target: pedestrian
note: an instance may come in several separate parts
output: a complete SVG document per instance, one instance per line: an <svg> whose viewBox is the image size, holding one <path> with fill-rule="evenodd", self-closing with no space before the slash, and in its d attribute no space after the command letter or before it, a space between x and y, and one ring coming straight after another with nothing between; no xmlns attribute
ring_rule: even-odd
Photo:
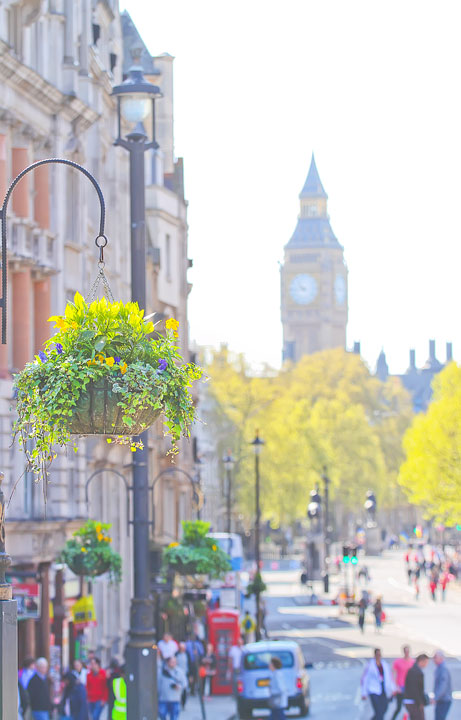
<svg viewBox="0 0 461 720"><path fill-rule="evenodd" d="M203 645L200 640L189 638L186 642L186 650L188 655L189 665L189 686L191 695L195 695L196 690L198 689L200 661L204 654L204 650Z"/></svg>
<svg viewBox="0 0 461 720"><path fill-rule="evenodd" d="M424 720L425 716L424 712L424 708L429 702L424 690L424 678L423 669L428 665L429 657L424 653L417 656L413 665L408 671L405 682L404 695L404 705L409 714L410 720Z"/></svg>
<svg viewBox="0 0 461 720"><path fill-rule="evenodd" d="M176 654L177 666L179 668L182 670L186 679L189 677L189 664L188 655L186 650L186 646L184 642L180 642L178 650ZM186 704L187 696L187 688L184 688L181 697L181 704L183 710Z"/></svg>
<svg viewBox="0 0 461 720"><path fill-rule="evenodd" d="M437 651L434 655L433 659L436 666L434 677L434 698L432 702L435 704L435 720L445 720L449 712L452 701L452 689L451 676L446 664L444 655L442 651Z"/></svg>
<svg viewBox="0 0 461 720"><path fill-rule="evenodd" d="M383 613L382 596L378 596L374 604L373 608L373 612L375 619L375 631L378 633L382 626Z"/></svg>
<svg viewBox="0 0 461 720"><path fill-rule="evenodd" d="M232 688L234 697L237 697L237 686L238 676L240 671L241 661L243 654L243 649L244 641L242 636L239 636L236 644L232 645L229 651L228 658L229 656L229 670L231 675L232 683Z"/></svg>
<svg viewBox="0 0 461 720"><path fill-rule="evenodd" d="M80 659L75 659L73 663L73 671L81 683L86 687L86 681L88 670Z"/></svg>
<svg viewBox="0 0 461 720"><path fill-rule="evenodd" d="M431 576L429 580L429 587L431 596L434 602L436 601L436 597L437 581L432 573Z"/></svg>
<svg viewBox="0 0 461 720"><path fill-rule="evenodd" d="M80 681L74 672L68 672L64 677L64 693L58 708L60 715L73 720L89 720L89 713L86 688Z"/></svg>
<svg viewBox="0 0 461 720"><path fill-rule="evenodd" d="M359 602L358 609L358 622L360 629L362 633L364 632L365 618L365 616L367 605L365 598L362 596Z"/></svg>
<svg viewBox="0 0 461 720"><path fill-rule="evenodd" d="M114 658L110 661L108 670L106 672L106 682L108 690L108 709L107 716L108 720L112 717L112 712L114 705L115 700L114 691L114 680L120 678L122 674L121 665L117 659Z"/></svg>
<svg viewBox="0 0 461 720"><path fill-rule="evenodd" d="M415 595L415 599L418 600L419 600L420 594L420 589L419 580L417 576L415 575L414 583Z"/></svg>
<svg viewBox="0 0 461 720"><path fill-rule="evenodd" d="M260 628L263 635L263 637L267 637L266 621L267 611L267 607L264 598L260 598Z"/></svg>
<svg viewBox="0 0 461 720"><path fill-rule="evenodd" d="M99 720L101 714L104 707L108 700L108 696L107 677L105 672L101 666L101 662L98 657L93 657L90 661L89 671L87 675L87 682L86 686L91 720Z"/></svg>
<svg viewBox="0 0 461 720"><path fill-rule="evenodd" d="M29 694L31 711L34 720L50 720L50 715L52 711L52 705L50 695L50 685L48 677L48 661L42 657L36 660L35 665L36 669L27 686L27 690Z"/></svg>
<svg viewBox="0 0 461 720"><path fill-rule="evenodd" d="M113 702L111 712L109 718L111 720L126 720L127 714L127 690L125 676L125 670L124 666L119 666L117 676L112 678L111 689L111 694L113 697Z"/></svg>
<svg viewBox="0 0 461 720"><path fill-rule="evenodd" d="M19 680L23 688L27 689L28 684L31 678L35 673L35 660L32 658L28 658L24 660L22 669L19 670L18 675Z"/></svg>
<svg viewBox="0 0 461 720"><path fill-rule="evenodd" d="M216 673L217 660L214 651L213 644L209 643L208 642L206 654L201 658L201 667L202 671L201 675L202 687L202 694L207 697L211 696L212 692L211 686L212 678Z"/></svg>
<svg viewBox="0 0 461 720"><path fill-rule="evenodd" d="M269 706L271 710L270 720L285 720L286 716L284 710L288 705L288 697L283 672L281 672L282 664L281 660L277 657L271 657L269 664L269 669L271 673L269 688L270 695L269 698Z"/></svg>
<svg viewBox="0 0 461 720"><path fill-rule="evenodd" d="M175 720L179 717L181 696L182 692L187 686L187 680L182 670L177 665L176 656L171 656L160 669L158 679L158 699L159 697L158 707L160 720Z"/></svg>
<svg viewBox="0 0 461 720"><path fill-rule="evenodd" d="M166 661L171 657L175 656L178 650L178 645L169 632L165 632L162 639L158 643L158 649L160 653L163 660Z"/></svg>
<svg viewBox="0 0 461 720"><path fill-rule="evenodd" d="M450 581L451 580L450 575L447 569L445 569L442 574L440 578L441 594L442 601L445 601L446 590L447 586Z"/></svg>
<svg viewBox="0 0 461 720"><path fill-rule="evenodd" d="M389 701L393 694L393 685L391 671L387 662L382 659L381 649L377 648L374 651L374 657L369 662L365 669L361 679L362 699L369 698L374 710L374 716L373 720L383 720L388 707Z"/></svg>
<svg viewBox="0 0 461 720"><path fill-rule="evenodd" d="M410 647L406 645L402 647L403 657L397 658L392 665L392 670L395 688L396 708L391 720L396 720L401 711L404 697L405 682L407 673L414 663L414 661L410 655Z"/></svg>
<svg viewBox="0 0 461 720"><path fill-rule="evenodd" d="M28 692L24 687L20 681L18 681L18 720L25 720L27 710L30 706L30 700Z"/></svg>
<svg viewBox="0 0 461 720"><path fill-rule="evenodd" d="M243 618L241 622L241 629L245 639L245 643L249 643L253 639L253 635L256 628L256 625L254 620L250 614L248 610L246 610Z"/></svg>

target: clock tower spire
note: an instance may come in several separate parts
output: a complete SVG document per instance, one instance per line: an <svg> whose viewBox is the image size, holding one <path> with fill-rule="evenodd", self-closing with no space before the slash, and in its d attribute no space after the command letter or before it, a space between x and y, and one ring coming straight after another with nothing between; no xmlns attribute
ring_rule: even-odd
<svg viewBox="0 0 461 720"><path fill-rule="evenodd" d="M281 269L281 314L283 329L283 359L296 362L304 355L335 347L346 347L347 306L347 268L345 264L343 250L332 230L327 210L327 194L320 179L313 154L310 166L303 188L300 193L300 211L295 231L285 248L284 263Z"/></svg>

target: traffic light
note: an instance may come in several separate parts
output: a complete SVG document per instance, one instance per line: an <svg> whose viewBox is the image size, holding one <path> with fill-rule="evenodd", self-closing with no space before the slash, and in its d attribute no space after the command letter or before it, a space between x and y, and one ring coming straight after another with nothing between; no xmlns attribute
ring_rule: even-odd
<svg viewBox="0 0 461 720"><path fill-rule="evenodd" d="M357 551L357 547L352 547L351 549L350 547L351 557L351 562L354 566L355 565L358 563Z"/></svg>
<svg viewBox="0 0 461 720"><path fill-rule="evenodd" d="M348 564L350 559L349 556L350 549L349 546L343 546L343 562L344 564Z"/></svg>

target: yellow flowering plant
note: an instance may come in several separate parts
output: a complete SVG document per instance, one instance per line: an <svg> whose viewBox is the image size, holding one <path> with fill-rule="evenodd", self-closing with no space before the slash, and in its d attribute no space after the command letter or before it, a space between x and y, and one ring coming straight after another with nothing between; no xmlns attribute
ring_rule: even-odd
<svg viewBox="0 0 461 720"><path fill-rule="evenodd" d="M94 577L109 572L110 581L120 583L122 576L122 563L120 555L113 550L111 546L112 539L109 534L111 524L89 520L74 533L72 538L67 541L57 560L67 565L74 574L89 577Z"/></svg>
<svg viewBox="0 0 461 720"><path fill-rule="evenodd" d="M172 452L176 452L176 444L181 436L189 436L195 412L190 390L193 381L201 377L202 370L192 363L184 363L177 345L179 322L172 318L167 320L165 333L158 332L136 303L109 302L104 298L88 303L77 292L73 302L68 302L63 316L51 316L56 332L45 344L44 348L15 378L18 418L15 424L15 433L26 456L29 468L42 480L47 480L50 464L56 456L55 445L65 446L73 435L98 434L108 436L107 441L128 443L133 452L143 444L139 441L132 441L131 436L140 434L163 413L165 420L165 431L172 439Z"/></svg>

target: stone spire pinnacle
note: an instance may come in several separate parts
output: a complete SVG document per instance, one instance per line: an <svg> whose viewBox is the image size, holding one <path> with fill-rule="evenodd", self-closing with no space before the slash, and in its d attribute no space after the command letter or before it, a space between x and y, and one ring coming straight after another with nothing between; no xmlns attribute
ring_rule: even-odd
<svg viewBox="0 0 461 720"><path fill-rule="evenodd" d="M312 153L311 163L306 180L299 196L301 198L326 198L328 197L322 185L316 165L314 153Z"/></svg>

